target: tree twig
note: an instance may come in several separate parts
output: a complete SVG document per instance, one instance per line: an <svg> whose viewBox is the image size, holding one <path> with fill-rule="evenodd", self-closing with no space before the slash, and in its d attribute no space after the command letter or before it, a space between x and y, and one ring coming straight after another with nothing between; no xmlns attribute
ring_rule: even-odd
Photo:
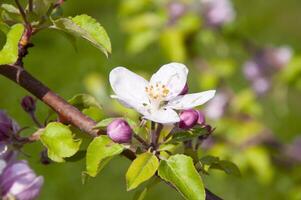
<svg viewBox="0 0 301 200"><path fill-rule="evenodd" d="M18 79L18 71L19 71L18 67L10 65L0 65L0 74L9 79L13 81L20 86L42 101L56 112L60 116L67 120L70 123L83 131L93 137L95 137L102 133L98 132L98 130L94 129L96 122L92 120L92 119L85 115L58 95L53 92L50 89L24 70L21 71ZM135 160L136 156L134 152L128 149L121 153L130 160ZM215 195L206 188L206 200L223 200Z"/></svg>
<svg viewBox="0 0 301 200"><path fill-rule="evenodd" d="M26 24L26 26L30 25L27 19L26 13L25 12L22 6L19 1L20 0L15 0L15 2L21 15L23 19L25 24Z"/></svg>

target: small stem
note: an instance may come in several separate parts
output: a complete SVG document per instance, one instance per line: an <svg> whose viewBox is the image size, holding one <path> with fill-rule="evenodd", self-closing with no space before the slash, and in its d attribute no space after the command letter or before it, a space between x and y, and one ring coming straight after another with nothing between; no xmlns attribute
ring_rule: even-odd
<svg viewBox="0 0 301 200"><path fill-rule="evenodd" d="M40 128L43 128L43 125L40 123L35 114L35 112L30 112L29 114L34 123Z"/></svg>
<svg viewBox="0 0 301 200"><path fill-rule="evenodd" d="M33 0L29 0L28 4L29 6L29 12L33 12Z"/></svg>
<svg viewBox="0 0 301 200"><path fill-rule="evenodd" d="M164 139L164 142L168 140L168 139L172 137L172 135L179 129L176 127L174 127Z"/></svg>
<svg viewBox="0 0 301 200"><path fill-rule="evenodd" d="M151 143L153 148L156 148L156 139L157 141L156 136L155 124L156 126L155 122L151 121Z"/></svg>
<svg viewBox="0 0 301 200"><path fill-rule="evenodd" d="M133 136L133 137L143 145L146 147L149 147L149 145L143 138L138 135L134 133Z"/></svg>
<svg viewBox="0 0 301 200"><path fill-rule="evenodd" d="M20 0L15 0L15 2L17 6L24 21L26 25L26 26L30 26L30 25L27 19L26 14L22 6L19 1Z"/></svg>
<svg viewBox="0 0 301 200"><path fill-rule="evenodd" d="M156 144L158 144L160 136L160 134L163 128L163 125L159 123L157 124L156 135L156 142L155 140Z"/></svg>

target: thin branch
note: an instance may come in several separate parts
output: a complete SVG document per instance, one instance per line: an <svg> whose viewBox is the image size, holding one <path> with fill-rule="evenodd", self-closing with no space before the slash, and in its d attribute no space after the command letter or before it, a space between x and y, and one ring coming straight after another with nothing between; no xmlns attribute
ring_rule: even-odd
<svg viewBox="0 0 301 200"><path fill-rule="evenodd" d="M133 136L134 138L147 148L149 147L149 144L142 138L137 134L134 133Z"/></svg>
<svg viewBox="0 0 301 200"><path fill-rule="evenodd" d="M28 2L29 12L33 12L33 0L29 0Z"/></svg>
<svg viewBox="0 0 301 200"><path fill-rule="evenodd" d="M46 104L62 117L75 126L94 137L98 135L98 131L92 128L96 125L96 122L91 119L79 111L78 109L71 105L62 98L53 92L47 87L24 70L20 72L19 78L17 78L17 74L19 73L19 69L17 67L8 65L0 65L0 74L6 77L15 82L22 87L31 93Z"/></svg>
<svg viewBox="0 0 301 200"><path fill-rule="evenodd" d="M157 144L158 144L160 136L160 134L163 128L163 125L159 123L157 124L156 135L156 142L155 140L157 146Z"/></svg>
<svg viewBox="0 0 301 200"><path fill-rule="evenodd" d="M40 123L35 114L35 112L30 112L29 114L32 120L39 128L43 128L44 126Z"/></svg>
<svg viewBox="0 0 301 200"><path fill-rule="evenodd" d="M13 66L9 65L0 65L0 74L9 79L13 81L22 87L42 101L51 108L59 115L65 119L70 123L83 131L93 137L95 137L102 133L98 132L98 130L94 129L96 122L87 116L82 113L76 108L70 104L62 98L53 92L47 87L40 82L27 72L24 70L21 71L18 80L17 75L19 70L18 67ZM121 153L130 160L135 160L136 156L134 152L128 149ZM212 193L206 188L206 200L223 200ZM152 128L155 129L154 124L152 124Z"/></svg>
<svg viewBox="0 0 301 200"><path fill-rule="evenodd" d="M24 21L26 25L26 26L30 26L30 23L28 22L26 14L22 6L19 1L20 0L15 0L15 2L17 6Z"/></svg>
<svg viewBox="0 0 301 200"><path fill-rule="evenodd" d="M179 128L175 127L167 134L167 136L163 139L164 143L166 141L173 136L173 134L179 130Z"/></svg>
<svg viewBox="0 0 301 200"><path fill-rule="evenodd" d="M156 137L155 124L156 126L155 122L151 121L151 128L150 132L151 138L151 144L155 149L156 145Z"/></svg>

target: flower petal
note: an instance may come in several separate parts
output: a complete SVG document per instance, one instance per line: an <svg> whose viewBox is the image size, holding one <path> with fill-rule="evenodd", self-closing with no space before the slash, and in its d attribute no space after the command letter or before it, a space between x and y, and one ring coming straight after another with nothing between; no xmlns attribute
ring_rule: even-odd
<svg viewBox="0 0 301 200"><path fill-rule="evenodd" d="M173 110L168 108L164 108L156 111L144 116L144 118L150 120L154 122L165 124L169 124L179 122L180 120L180 119L177 113Z"/></svg>
<svg viewBox="0 0 301 200"><path fill-rule="evenodd" d="M111 95L111 98L113 98L117 100L123 105L128 108L134 109L138 112L143 115L148 115L149 113L150 107L151 107L149 103L141 104L136 102L129 99L123 99L115 95Z"/></svg>
<svg viewBox="0 0 301 200"><path fill-rule="evenodd" d="M145 79L138 75L123 67L115 67L110 73L109 79L110 81L111 86L116 95L127 104L131 106L132 107L136 107L138 104L141 105L145 103L148 103L149 101L148 97L145 91L146 86L148 86L148 82ZM137 104L136 106L134 105Z"/></svg>
<svg viewBox="0 0 301 200"><path fill-rule="evenodd" d="M167 101L179 95L182 91L185 86L187 79L188 70L186 66L182 64L178 63L168 63L170 64L163 65L151 78L150 83L151 85L155 85L156 83L160 83L165 85L168 89L169 93L165 99Z"/></svg>
<svg viewBox="0 0 301 200"><path fill-rule="evenodd" d="M177 110L188 109L201 105L205 103L214 97L215 93L215 90L211 90L207 91L198 93L189 94L177 97L168 102L169 103L165 106L168 108L176 109Z"/></svg>

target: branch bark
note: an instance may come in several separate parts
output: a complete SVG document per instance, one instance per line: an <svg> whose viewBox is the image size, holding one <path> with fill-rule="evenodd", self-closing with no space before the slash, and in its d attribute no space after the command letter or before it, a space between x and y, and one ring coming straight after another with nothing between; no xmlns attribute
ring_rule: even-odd
<svg viewBox="0 0 301 200"><path fill-rule="evenodd" d="M71 124L93 137L103 134L94 129L96 122L81 112L58 95L52 91L46 86L30 74L24 70L21 66L7 65L0 65L0 74L7 78L11 80L23 88L42 101L51 108L61 117L67 121ZM215 195L206 188L206 200L223 200ZM130 150L125 150L122 154L130 160L135 160L136 156L134 152Z"/></svg>
<svg viewBox="0 0 301 200"><path fill-rule="evenodd" d="M16 83L22 87L42 101L55 111L61 117L80 129L94 137L98 135L98 131L92 128L97 124L94 121L82 113L76 108L70 104L62 98L53 92L47 87L24 70L20 67L13 66L9 65L2 65L0 68L0 74L8 78Z"/></svg>

